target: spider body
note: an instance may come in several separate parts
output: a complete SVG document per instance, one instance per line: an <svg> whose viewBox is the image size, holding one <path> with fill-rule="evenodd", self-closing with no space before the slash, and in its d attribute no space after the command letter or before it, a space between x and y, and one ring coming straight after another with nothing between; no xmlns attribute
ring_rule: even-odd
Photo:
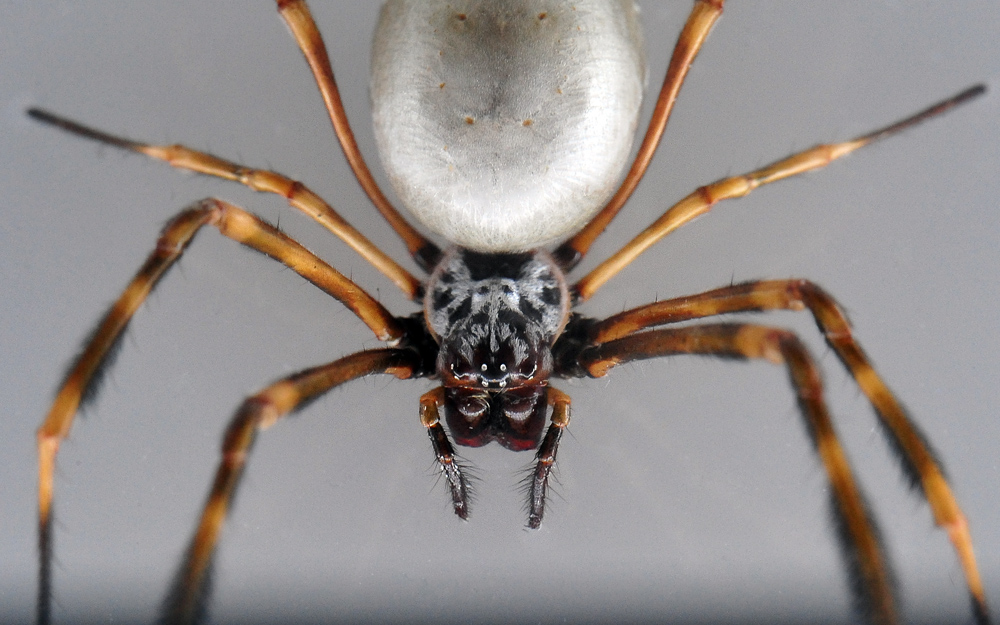
<svg viewBox="0 0 1000 625"><path fill-rule="evenodd" d="M363 188L429 277L419 280L376 247L306 186L276 172L259 170L179 145L154 145L110 135L37 108L30 116L78 135L283 198L352 247L424 310L409 316L395 316L365 290L266 221L216 197L197 202L168 221L148 259L102 320L72 367L39 431L39 622L47 623L51 591L53 485L57 450L132 316L203 226L286 265L353 312L386 346L362 351L288 375L247 398L234 413L223 437L222 455L200 519L164 607L164 622L193 622L201 616L216 545L257 434L334 387L371 374L433 379L440 384L420 397L419 414L459 518L470 516L467 472L458 462L451 442L476 447L495 441L511 450L537 450L528 483L528 526L542 523L548 483L561 436L570 422L570 397L550 384L550 378L601 377L618 364L642 359L691 354L772 362L785 368L806 429L829 483L832 507L859 603L874 623L896 623L898 614L889 565L825 403L819 368L799 338L785 329L737 321L671 326L734 312L807 311L873 407L888 439L954 545L980 624L989 618L966 520L930 447L860 348L837 302L813 282L795 279L746 282L630 309L605 319L588 319L570 311L656 241L725 200L744 196L758 187L822 167L843 156L968 101L986 90L977 85L900 121L848 141L819 145L749 172L709 183L678 201L618 252L572 283L566 277L629 198L648 165L688 69L722 9L723 0L697 0L677 44L646 135L622 184L615 186L628 153L645 72L633 2L558 2L542 11L531 2L455 3L389 1L378 30L372 83L376 132L388 173L404 202L427 226L445 235L453 245L444 251L410 225L381 193L354 142L321 38L304 0L277 0L278 7L311 68L348 161ZM540 246L572 234L550 253Z"/></svg>

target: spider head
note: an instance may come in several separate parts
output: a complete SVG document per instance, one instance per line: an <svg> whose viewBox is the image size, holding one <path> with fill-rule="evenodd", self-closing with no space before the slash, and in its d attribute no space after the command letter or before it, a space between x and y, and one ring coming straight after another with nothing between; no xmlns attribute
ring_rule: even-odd
<svg viewBox="0 0 1000 625"><path fill-rule="evenodd" d="M553 367L552 345L565 324L569 307L569 295L560 270L545 252L485 254L454 247L446 255L428 281L425 303L426 325L438 342L436 368L445 388L445 418L457 444L479 447L495 440L511 450L535 449L539 444L547 411L546 386Z"/></svg>
<svg viewBox="0 0 1000 625"><path fill-rule="evenodd" d="M475 331L471 322L453 340L443 342L438 357L438 370L443 379L445 388L444 417L457 444L476 447L495 441L514 451L534 449L539 443L546 415L546 385L552 366L551 352L545 335L528 323L518 323L518 319L508 319L512 323L495 325L482 332Z"/></svg>

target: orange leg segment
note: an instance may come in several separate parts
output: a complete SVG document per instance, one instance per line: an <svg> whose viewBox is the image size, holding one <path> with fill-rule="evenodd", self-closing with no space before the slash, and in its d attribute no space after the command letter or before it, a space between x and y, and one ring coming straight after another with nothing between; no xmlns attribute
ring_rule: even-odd
<svg viewBox="0 0 1000 625"><path fill-rule="evenodd" d="M327 109L335 132L347 159L360 184L377 209L402 239L412 257L427 271L436 265L440 257L440 249L411 226L389 202L372 176L359 150L345 113L324 42L305 0L277 0L278 10L285 20L309 65Z"/></svg>
<svg viewBox="0 0 1000 625"><path fill-rule="evenodd" d="M340 216L329 204L302 184L275 172L254 169L179 145L151 145L99 131L41 109L33 108L27 112L34 119L57 127L77 135L119 148L137 152L166 163L173 167L240 183L256 191L276 194L286 199L290 205L316 221L342 240L393 282L411 299L416 299L422 291L421 283Z"/></svg>
<svg viewBox="0 0 1000 625"><path fill-rule="evenodd" d="M165 604L161 622L172 624L197 622L204 608L202 604L214 549L217 544L237 486L258 431L267 428L305 402L345 382L376 373L388 373L402 379L411 377L419 365L414 355L408 352L394 349L382 349L352 354L331 363L300 372L278 382L245 400L232 419L223 438L222 457L199 523Z"/></svg>
<svg viewBox="0 0 1000 625"><path fill-rule="evenodd" d="M873 142L898 133L927 119L941 114L985 92L984 85L976 85L950 98L889 126L841 143L819 145L743 175L726 178L698 189L667 210L663 215L626 245L573 285L575 293L582 301L590 298L604 283L622 270L652 245L681 226L706 213L719 201L746 196L760 186L827 166L831 162Z"/></svg>
<svg viewBox="0 0 1000 625"><path fill-rule="evenodd" d="M553 255L566 271L572 269L586 254L593 243L604 231L621 209L635 190L649 165L658 146L681 87L690 67L716 21L722 15L724 0L697 0L676 44L648 127L633 164L618 190L605 207L578 233L559 247Z"/></svg>
<svg viewBox="0 0 1000 625"><path fill-rule="evenodd" d="M902 405L875 370L865 353L854 338L847 318L833 298L817 285L805 280L750 282L721 288L696 295L658 302L620 313L595 324L591 330L591 339L595 344L606 343L653 326L729 313L777 310L809 310L827 342L840 358L873 406L880 421L899 452L903 468L914 486L919 485L931 508L935 523L947 532L963 570L975 610L980 622L989 622L983 586L976 562L971 535L966 518L948 484L940 465L926 440L908 416Z"/></svg>
<svg viewBox="0 0 1000 625"><path fill-rule="evenodd" d="M51 579L51 525L55 461L60 442L67 437L80 404L95 391L102 367L107 361L132 317L164 274L179 258L202 226L213 225L224 235L280 261L352 310L382 340L393 341L402 337L403 329L389 312L362 289L293 240L258 218L230 204L210 198L183 211L167 223L153 251L119 298L101 321L83 351L74 363L57 394L49 413L37 432L39 460L39 551L40 557L39 622L47 622Z"/></svg>
<svg viewBox="0 0 1000 625"><path fill-rule="evenodd" d="M873 521L869 517L861 492L854 479L846 456L839 442L824 400L819 371L801 341L793 334L785 330L745 324L713 324L639 332L585 350L580 359L581 364L593 377L603 376L612 366L633 360L680 354L698 354L753 359L764 359L787 367L809 433L826 471L832 491L833 507L836 514L862 603L874 623L885 625L898 622L889 564L879 544Z"/></svg>

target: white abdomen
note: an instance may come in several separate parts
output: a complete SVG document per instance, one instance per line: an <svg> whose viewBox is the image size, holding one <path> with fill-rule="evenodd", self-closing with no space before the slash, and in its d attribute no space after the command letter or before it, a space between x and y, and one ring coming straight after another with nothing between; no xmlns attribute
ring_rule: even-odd
<svg viewBox="0 0 1000 625"><path fill-rule="evenodd" d="M564 238L583 226L616 189L628 160L645 82L645 58L633 0L577 0L572 2L540 0L389 0L383 7L375 38L371 85L376 136L384 166L401 201L426 226L458 245L485 252L524 251Z"/></svg>

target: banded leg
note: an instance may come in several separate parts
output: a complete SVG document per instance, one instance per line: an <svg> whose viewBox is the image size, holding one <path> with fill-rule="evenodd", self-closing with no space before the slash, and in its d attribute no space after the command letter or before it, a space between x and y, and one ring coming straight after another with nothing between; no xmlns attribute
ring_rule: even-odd
<svg viewBox="0 0 1000 625"><path fill-rule="evenodd" d="M558 445L562 435L570 420L570 409L571 401L569 396L563 392L550 386L547 390L547 403L553 408L549 427L536 454L536 467L530 476L529 489L529 514L528 527L534 529L539 528L543 517L549 478L556 459Z"/></svg>
<svg viewBox="0 0 1000 625"><path fill-rule="evenodd" d="M308 63L313 74L331 120L334 130L346 157L358 181L377 209L401 238L415 261L428 272L435 266L440 258L441 252L437 246L414 229L390 203L372 176L359 150L342 103L324 42L305 0L276 0L279 12L286 22Z"/></svg>
<svg viewBox="0 0 1000 625"><path fill-rule="evenodd" d="M403 331L399 322L380 304L359 287L293 240L258 218L232 205L216 200L205 200L182 212L167 223L153 251L122 294L101 321L67 375L46 418L37 432L39 460L39 623L47 622L50 597L52 548L51 523L55 461L60 442L68 436L78 407L96 392L103 366L107 365L128 323L160 279L182 254L200 228L205 225L215 226L222 234L280 261L347 306L382 340L394 341L402 337Z"/></svg>
<svg viewBox="0 0 1000 625"><path fill-rule="evenodd" d="M244 401L232 419L223 437L222 458L196 530L170 592L165 601L161 622L171 624L198 622L204 612L212 557L239 481L258 432L269 427L296 408L339 385L370 374L387 373L402 379L410 378L418 370L419 362L416 356L407 351L392 349L382 349L352 354L331 363L299 372L272 385Z"/></svg>
<svg viewBox="0 0 1000 625"><path fill-rule="evenodd" d="M439 409L444 403L444 387L440 386L422 395L420 399L420 417L422 425L427 429L438 464L447 481L455 514L464 520L469 519L471 491L467 474L468 470L459 464L453 446L440 422Z"/></svg>
<svg viewBox="0 0 1000 625"><path fill-rule="evenodd" d="M833 508L837 518L860 607L866 612L872 622L884 625L898 622L890 566L880 546L874 522L869 516L862 494L853 477L848 460L839 442L824 400L819 371L805 347L795 335L785 330L745 324L714 324L640 332L584 350L579 362L591 376L602 377L611 367L628 361L679 354L697 354L748 359L762 358L787 367L807 429L830 482Z"/></svg>
<svg viewBox="0 0 1000 625"><path fill-rule="evenodd" d="M105 133L41 109L33 108L28 110L28 115L34 119L52 125L81 137L122 149L133 151L164 162L173 167L240 183L258 192L272 193L285 198L289 204L317 222L343 241L394 283L411 299L418 298L422 288L421 283L346 221L319 196L299 182L272 171L257 170L179 145L152 145Z"/></svg>
<svg viewBox="0 0 1000 625"><path fill-rule="evenodd" d="M581 260L596 239L607 227L630 197L642 178L659 144L678 94L689 69L714 24L722 14L724 0L697 0L676 44L648 127L633 164L618 190L605 207L579 232L556 249L553 255L567 273Z"/></svg>
<svg viewBox="0 0 1000 625"><path fill-rule="evenodd" d="M878 418L893 447L912 486L920 489L931 508L935 523L947 532L959 559L979 622L989 621L984 590L976 562L971 535L966 518L949 486L941 465L921 432L908 416L902 405L878 374L853 336L849 322L835 300L820 287L806 280L750 282L721 288L696 295L658 302L620 313L597 323L591 329L591 340L596 344L605 343L653 326L729 313L777 310L809 310L828 344L837 354L875 409Z"/></svg>
<svg viewBox="0 0 1000 625"><path fill-rule="evenodd" d="M574 291L581 300L588 299L608 280L622 270L653 244L681 226L706 213L719 201L746 196L755 189L763 185L825 167L832 162L858 149L902 131L930 118L941 114L984 93L985 85L976 85L901 121L845 142L819 145L743 175L726 178L698 189L671 207L659 218L620 250L604 261L574 285Z"/></svg>

